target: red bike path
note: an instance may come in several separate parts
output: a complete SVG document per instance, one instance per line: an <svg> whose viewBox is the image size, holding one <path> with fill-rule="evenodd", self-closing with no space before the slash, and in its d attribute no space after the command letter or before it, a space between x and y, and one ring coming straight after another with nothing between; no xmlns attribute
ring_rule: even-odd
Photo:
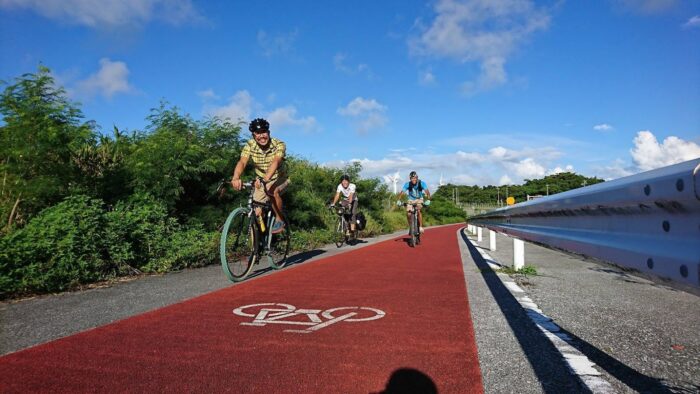
<svg viewBox="0 0 700 394"><path fill-rule="evenodd" d="M459 225L428 229L418 247L411 249L401 237L305 264L286 268L274 274L248 281L186 301L8 355L0 357L0 392L159 392L163 391L213 392L388 393L403 389L427 392L434 388L441 393L483 392L475 340L457 237ZM242 315L233 313L236 308L260 303L287 304L298 311L291 318L273 310L290 307L268 306L244 309ZM261 308L273 309L260 315L256 325L250 325ZM374 309L341 309L325 314L320 313L340 307L362 307ZM316 325L293 324L289 322L309 322Z"/></svg>

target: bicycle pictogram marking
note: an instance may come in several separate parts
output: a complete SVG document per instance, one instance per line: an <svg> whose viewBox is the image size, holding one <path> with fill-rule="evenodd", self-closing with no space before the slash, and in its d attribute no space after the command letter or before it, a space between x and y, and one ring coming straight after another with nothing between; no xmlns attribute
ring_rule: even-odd
<svg viewBox="0 0 700 394"><path fill-rule="evenodd" d="M265 326L269 324L284 324L298 326L309 326L304 329L286 329L285 332L304 333L311 333L339 322L363 322L381 319L385 316L385 312L376 308L364 307L338 307L325 310L315 309L298 309L293 305L281 303L259 303L239 307L233 310L234 315L253 318L252 322L241 322L240 325L253 326Z"/></svg>

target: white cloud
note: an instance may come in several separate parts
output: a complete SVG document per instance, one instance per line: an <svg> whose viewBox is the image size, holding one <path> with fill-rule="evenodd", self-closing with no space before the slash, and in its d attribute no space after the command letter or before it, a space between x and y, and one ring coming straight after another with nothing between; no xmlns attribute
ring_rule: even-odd
<svg viewBox="0 0 700 394"><path fill-rule="evenodd" d="M213 89L209 88L209 89L198 91L197 94L199 97L205 100L218 100L220 97L215 93Z"/></svg>
<svg viewBox="0 0 700 394"><path fill-rule="evenodd" d="M621 159L617 159L609 165L601 167L595 167L591 170L599 177L607 181L635 174L637 171Z"/></svg>
<svg viewBox="0 0 700 394"><path fill-rule="evenodd" d="M682 162L700 157L700 146L693 142L684 140L674 136L670 136L665 139L660 145L654 134L649 131L639 131L634 140L634 146L630 151L632 158L639 170L646 171Z"/></svg>
<svg viewBox="0 0 700 394"><path fill-rule="evenodd" d="M96 95L100 95L109 98L118 93L131 93L135 92L135 88L128 82L129 71L126 63L119 61L112 61L107 58L100 59L100 68L96 73L91 75L86 79L76 83L75 92L77 95L90 97Z"/></svg>
<svg viewBox="0 0 700 394"><path fill-rule="evenodd" d="M497 158L504 158L506 155L508 151L506 148L499 146L489 150L489 154L494 157Z"/></svg>
<svg viewBox="0 0 700 394"><path fill-rule="evenodd" d="M330 162L324 165L341 168L354 161L359 161L363 168L362 175L368 177L377 177L381 179L398 171L401 175L402 180L407 178L409 171L416 170L426 182L435 183L442 177L445 183L475 185L498 185L520 183L525 179L540 178L550 173L561 170L562 166L553 166L554 170L546 170L551 160L537 156L536 152L549 152L551 148L525 149L518 151L497 147L490 149L487 153L467 152L459 150L449 153L431 153L424 150L416 152L394 149L386 157L375 160L369 158ZM559 156L560 153L555 155L548 153L550 157Z"/></svg>
<svg viewBox="0 0 700 394"><path fill-rule="evenodd" d="M374 75L368 65L364 63L360 63L353 66L346 64L346 62L348 55L344 53L336 53L333 58L334 66L336 70L344 73L349 75L362 74L362 73L366 74L366 77L370 79L374 78Z"/></svg>
<svg viewBox="0 0 700 394"><path fill-rule="evenodd" d="M499 86L507 82L508 78L505 65L509 56L537 31L547 29L550 17L544 8L537 8L531 0L439 0L435 5L436 17L430 26L422 29L422 34L409 40L409 48L413 55L452 59L463 63L480 62L481 74L474 80L465 82L462 86L463 92L470 95Z"/></svg>
<svg viewBox="0 0 700 394"><path fill-rule="evenodd" d="M563 168L562 168L558 166L553 169L548 170L546 174L547 175L553 175L566 172L574 172L574 167L571 165L567 165Z"/></svg>
<svg viewBox="0 0 700 394"><path fill-rule="evenodd" d="M501 186L513 184L513 182L510 177L506 176L508 175L504 175L499 179L498 186Z"/></svg>
<svg viewBox="0 0 700 394"><path fill-rule="evenodd" d="M287 106L278 108L269 113L266 117L270 124L274 125L275 129L282 128L289 125L301 127L308 132L313 131L318 129L318 125L315 117L311 116L300 118L297 117L297 110L295 106Z"/></svg>
<svg viewBox="0 0 700 394"><path fill-rule="evenodd" d="M381 104L374 99L366 99L361 97L357 97L345 106L337 109L337 113L343 116L349 117L354 119L356 123L356 130L361 133L366 133L371 130L383 127L388 121L387 117L384 115L387 109L387 107Z"/></svg>
<svg viewBox="0 0 700 394"><path fill-rule="evenodd" d="M688 28L696 28L700 27L700 15L696 15L692 17L683 25L683 27Z"/></svg>
<svg viewBox="0 0 700 394"><path fill-rule="evenodd" d="M420 85L425 86L430 86L435 84L436 82L436 78L432 71L433 70L427 69L429 70L422 71L419 77L419 81Z"/></svg>
<svg viewBox="0 0 700 394"><path fill-rule="evenodd" d="M532 158L526 158L516 163L510 162L504 162L503 165L513 173L520 179L532 179L541 178L545 176L546 170L544 166Z"/></svg>
<svg viewBox="0 0 700 394"><path fill-rule="evenodd" d="M270 57L277 55L286 55L294 53L294 44L298 35L298 31L296 29L290 32L271 36L265 31L263 30L258 31L257 38L258 43L262 50L263 56Z"/></svg>
<svg viewBox="0 0 700 394"><path fill-rule="evenodd" d="M315 117L311 116L301 117L297 115L298 109L293 105L288 105L266 110L261 103L256 100L247 90L240 90L230 97L227 104L220 106L214 106L210 104L206 104L204 110L206 114L222 118L229 119L235 122L247 122L253 118L260 116L266 118L270 123L272 130L277 131L281 129L287 129L289 125L302 129L307 132L315 131L320 128ZM212 97L219 97L209 90L198 93L206 102Z"/></svg>
<svg viewBox="0 0 700 394"><path fill-rule="evenodd" d="M229 100L228 104L218 107L209 108L204 111L211 115L226 119L227 118L233 121L241 121L246 122L250 119L253 108L257 106L256 102L247 90L243 90L235 93Z"/></svg>
<svg viewBox="0 0 700 394"><path fill-rule="evenodd" d="M610 131L614 129L611 125L603 123L604 124L599 124L594 126L593 129L599 131Z"/></svg>
<svg viewBox="0 0 700 394"><path fill-rule="evenodd" d="M29 9L45 17L62 22L88 26L93 28L106 27L114 27L146 23L155 19L176 25L191 22L198 22L204 19L197 11L190 0L115 0L111 1L91 0L0 0L0 7L8 9L12 8Z"/></svg>

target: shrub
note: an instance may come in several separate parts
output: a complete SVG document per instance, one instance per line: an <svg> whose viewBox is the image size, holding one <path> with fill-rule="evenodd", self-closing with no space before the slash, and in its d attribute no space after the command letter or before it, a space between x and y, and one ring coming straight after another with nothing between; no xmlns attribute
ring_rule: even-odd
<svg viewBox="0 0 700 394"><path fill-rule="evenodd" d="M172 235L168 242L168 247L165 253L160 257L150 260L147 264L143 266L143 270L147 272L163 272L179 270L184 268L199 267L213 263L218 261L218 251L219 233L215 232L206 232L200 228L190 228L190 229L178 231Z"/></svg>
<svg viewBox="0 0 700 394"><path fill-rule="evenodd" d="M134 272L146 266L153 260L166 254L169 248L169 238L175 233L179 226L175 219L168 217L167 206L163 203L146 194L136 194L127 202L118 202L112 211L106 214L107 230L106 228L107 249L114 268L119 274Z"/></svg>
<svg viewBox="0 0 700 394"><path fill-rule="evenodd" d="M15 231L0 241L0 298L13 293L48 292L65 290L80 284L97 281L110 275L105 258L104 235L104 222L102 201L79 195L66 198L63 202L42 211L23 228Z"/></svg>

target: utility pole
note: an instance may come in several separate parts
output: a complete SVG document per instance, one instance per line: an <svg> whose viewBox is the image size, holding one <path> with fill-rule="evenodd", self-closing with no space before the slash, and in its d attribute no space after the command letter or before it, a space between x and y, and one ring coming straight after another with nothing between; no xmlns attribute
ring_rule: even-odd
<svg viewBox="0 0 700 394"><path fill-rule="evenodd" d="M546 194L548 197L549 193L549 186L550 185L546 184L546 188L547 190Z"/></svg>

